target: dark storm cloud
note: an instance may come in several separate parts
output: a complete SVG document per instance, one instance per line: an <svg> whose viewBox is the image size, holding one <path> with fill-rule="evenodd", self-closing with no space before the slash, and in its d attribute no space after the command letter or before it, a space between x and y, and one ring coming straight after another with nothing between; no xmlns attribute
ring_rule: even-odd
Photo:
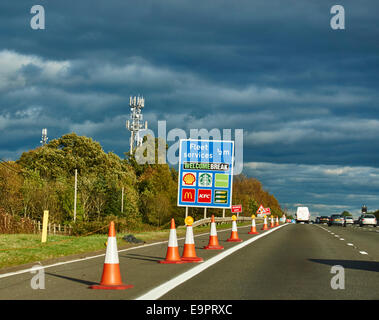
<svg viewBox="0 0 379 320"><path fill-rule="evenodd" d="M157 132L157 120L167 120L167 129L182 128L189 134L190 128L240 128L244 130L244 162L288 164L378 167L379 151L374 146L378 144L379 125L378 114L379 58L377 16L379 6L376 1L342 1L346 12L346 30L336 32L330 28L330 9L334 1L232 1L221 0L191 1L171 0L149 1L94 0L42 1L26 0L22 1L3 1L0 5L0 129L5 132L7 139L2 139L0 145L2 156L15 159L23 152L38 145L41 128L47 127L51 139L72 131L92 137L103 145L106 151L113 150L121 156L128 148L129 135L125 128L125 121L128 117L128 95L143 94L146 98L145 119L149 120L149 127ZM33 31L30 27L30 7L42 3L46 12L46 30ZM283 182L298 190L302 188L283 174ZM276 190L274 181L264 174L261 181ZM323 186L315 184L312 196L320 192ZM309 175L319 175L318 171L309 171ZM303 170L292 170L295 176ZM280 178L281 171L277 169L276 174ZM261 173L248 170L252 175Z"/></svg>

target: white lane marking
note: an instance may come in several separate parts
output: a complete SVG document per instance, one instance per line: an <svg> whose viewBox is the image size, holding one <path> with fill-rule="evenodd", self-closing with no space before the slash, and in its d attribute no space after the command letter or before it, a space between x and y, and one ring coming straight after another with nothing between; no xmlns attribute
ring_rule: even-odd
<svg viewBox="0 0 379 320"><path fill-rule="evenodd" d="M335 237L339 237L339 235L335 235Z"/></svg>
<svg viewBox="0 0 379 320"><path fill-rule="evenodd" d="M358 252L364 255L368 255L368 253L364 251L360 251Z"/></svg>
<svg viewBox="0 0 379 320"><path fill-rule="evenodd" d="M344 240L344 238L340 238L340 240Z"/></svg>
<svg viewBox="0 0 379 320"><path fill-rule="evenodd" d="M354 245L351 243L347 243L347 245L352 246Z"/></svg>
<svg viewBox="0 0 379 320"><path fill-rule="evenodd" d="M51 264L52 265L41 266L43 270L44 269L67 264L84 261L101 257L105 256L105 252L104 254L95 255L95 256L86 257L78 259ZM2 274L0 274L0 279L12 276L30 272L35 270L36 269L32 267L30 268L21 270L13 272ZM161 244L166 243L169 241L167 240L164 241L156 242L149 244L145 244L138 246L135 247L118 250L118 252L122 252L132 250L138 249ZM197 237L209 234L209 232L206 233L198 234L193 237ZM218 233L221 232L225 232L231 230L231 228L227 229L217 231ZM241 226L238 228L243 228L250 227L250 225L246 226ZM180 238L178 238L178 240L182 240L186 238L184 237ZM264 224L262 223L258 224L256 225L258 226ZM39 263L38 261L35 263Z"/></svg>
<svg viewBox="0 0 379 320"><path fill-rule="evenodd" d="M231 254L244 247L278 229L289 224L285 224L270 230L269 230L264 233L257 236L241 243L215 256L204 262L200 265L196 266L189 270L174 278L151 290L135 299L136 300L154 300L158 299L176 287L195 276L206 269L220 261Z"/></svg>

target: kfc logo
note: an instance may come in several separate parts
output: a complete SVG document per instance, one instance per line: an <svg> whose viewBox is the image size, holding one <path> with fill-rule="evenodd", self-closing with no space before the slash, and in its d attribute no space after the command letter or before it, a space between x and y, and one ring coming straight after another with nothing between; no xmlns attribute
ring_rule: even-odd
<svg viewBox="0 0 379 320"><path fill-rule="evenodd" d="M211 203L212 201L212 190L200 189L198 191L198 202L201 203Z"/></svg>

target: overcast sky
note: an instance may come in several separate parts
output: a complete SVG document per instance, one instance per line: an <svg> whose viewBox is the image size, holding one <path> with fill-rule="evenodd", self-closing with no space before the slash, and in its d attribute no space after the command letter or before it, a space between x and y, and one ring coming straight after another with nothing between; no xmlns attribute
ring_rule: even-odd
<svg viewBox="0 0 379 320"><path fill-rule="evenodd" d="M78 1L28 0L3 0L0 4L0 128L2 135L0 142L0 157L15 161L22 153L39 145L42 128L47 128L50 140L71 132L91 137L100 143L106 152L113 151L122 157L129 148L129 134L124 125L129 116L128 96L140 94L145 97L144 115L151 129L157 133L157 120L167 120L167 129L182 128L189 134L189 129L244 129L244 173L262 181L264 187L278 198L282 206L292 210L299 205L309 206L313 216L350 211L357 217L362 204L367 204L369 211L379 209L379 27L378 23L379 3L375 0L354 1L244 0L153 0L82 0ZM45 6L46 30L33 30L30 25L31 7L38 4ZM336 4L344 5L346 30L332 30L330 8Z"/></svg>

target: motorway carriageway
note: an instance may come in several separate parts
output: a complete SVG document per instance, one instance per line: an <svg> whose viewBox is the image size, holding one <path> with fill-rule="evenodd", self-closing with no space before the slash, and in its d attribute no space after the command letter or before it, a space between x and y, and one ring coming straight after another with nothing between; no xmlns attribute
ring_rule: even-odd
<svg viewBox="0 0 379 320"><path fill-rule="evenodd" d="M45 289L35 290L31 288L31 278L36 275L28 271L9 274L0 274L0 300L35 300L63 299L76 300L111 299L118 300L122 299L227 300L314 299L379 299L379 228L349 226L345 228L336 226L297 224L286 224L267 231L261 231L261 225L257 224L258 235L249 235L250 226L238 227L239 237L245 241L241 243L230 243L225 241L230 235L230 229L217 232L219 241L225 250L203 250L203 246L208 245L209 233L195 236L196 254L204 259L204 263L168 264L164 265L156 262L164 259L167 249L167 241L120 250L119 257L123 283L133 284L134 288L123 290L93 290L87 288L91 285L99 283L104 263L104 254L81 260L64 262L45 268ZM340 265L344 267L345 288L336 290L331 287L331 281L335 274L331 273L332 266ZM181 254L185 238L177 240Z"/></svg>

